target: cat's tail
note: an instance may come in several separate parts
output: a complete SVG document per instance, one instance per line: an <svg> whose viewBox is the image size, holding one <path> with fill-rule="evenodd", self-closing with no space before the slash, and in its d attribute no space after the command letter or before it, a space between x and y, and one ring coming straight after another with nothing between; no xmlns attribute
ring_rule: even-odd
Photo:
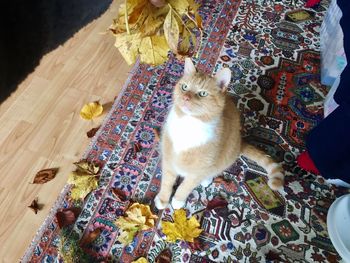
<svg viewBox="0 0 350 263"><path fill-rule="evenodd" d="M241 154L256 162L258 162L256 163L264 168L265 168L268 173L268 179L269 177L268 183L269 187L273 190L279 190L283 188L284 182L284 176L283 169L281 164L277 163L268 155L254 146L246 143L247 142L243 142L241 150Z"/></svg>

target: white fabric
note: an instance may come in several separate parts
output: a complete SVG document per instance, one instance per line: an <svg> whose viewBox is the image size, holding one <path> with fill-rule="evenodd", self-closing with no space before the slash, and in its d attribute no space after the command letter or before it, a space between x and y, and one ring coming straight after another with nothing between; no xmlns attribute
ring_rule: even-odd
<svg viewBox="0 0 350 263"><path fill-rule="evenodd" d="M338 107L338 105L333 98L334 95L339 85L340 81L340 76L345 67L347 63L344 48L344 37L342 29L339 22L343 14L341 10L337 4L336 0L332 0L326 15L322 24L320 32L321 44L321 80L322 84L331 86L331 89L325 100L324 107L324 117L328 116L332 111Z"/></svg>

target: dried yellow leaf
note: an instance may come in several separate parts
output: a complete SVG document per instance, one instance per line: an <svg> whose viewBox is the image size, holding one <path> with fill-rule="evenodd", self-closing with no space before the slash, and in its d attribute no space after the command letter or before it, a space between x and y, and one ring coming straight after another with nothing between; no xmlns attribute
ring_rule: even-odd
<svg viewBox="0 0 350 263"><path fill-rule="evenodd" d="M119 217L114 223L121 229L121 233L118 239L121 243L125 244L129 244L137 233L139 231L146 230L150 228L154 227L155 221L157 218L157 216L152 214L149 206L137 203L133 203L126 211L127 216Z"/></svg>
<svg viewBox="0 0 350 263"><path fill-rule="evenodd" d="M97 188L98 184L98 180L96 176L88 175L80 175L75 172L72 172L69 176L68 180L68 184L72 184L73 186L71 190L71 197L73 200L77 200L84 199L89 193Z"/></svg>
<svg viewBox="0 0 350 263"><path fill-rule="evenodd" d="M168 50L169 52L169 47L166 40L164 36L152 36L150 37L146 37L142 39L141 44L139 48L140 57L142 62L147 63L153 65L158 65L163 63L167 60Z"/></svg>
<svg viewBox="0 0 350 263"><path fill-rule="evenodd" d="M148 260L146 259L147 258L142 257L138 258L136 261L132 261L132 263L148 263Z"/></svg>
<svg viewBox="0 0 350 263"><path fill-rule="evenodd" d="M75 162L74 164L77 168L76 172L82 175L97 175L100 169L100 167L96 164L92 162L90 162L86 160L82 160L78 162Z"/></svg>
<svg viewBox="0 0 350 263"><path fill-rule="evenodd" d="M164 19L159 18L152 15L149 15L142 26L140 30L143 37L146 36L150 36L155 34L161 27L163 25Z"/></svg>
<svg viewBox="0 0 350 263"><path fill-rule="evenodd" d="M80 116L84 119L89 120L91 120L101 115L103 111L103 107L97 100L96 102L92 102L84 105L80 112Z"/></svg>
<svg viewBox="0 0 350 263"><path fill-rule="evenodd" d="M162 221L162 230L166 237L169 242L174 242L177 240L185 240L183 241L193 242L195 238L199 236L202 231L199 227L200 225L196 218L193 216L189 219L187 219L185 210L181 209L179 210L175 210L174 215L174 223L170 222Z"/></svg>
<svg viewBox="0 0 350 263"><path fill-rule="evenodd" d="M179 36L179 26L175 16L172 10L173 9L170 9L165 19L163 27L164 31L164 35L167 41L168 45L173 52L177 53L178 48Z"/></svg>
<svg viewBox="0 0 350 263"><path fill-rule="evenodd" d="M119 50L121 54L129 65L135 63L138 56L138 50L141 43L141 34L139 33L130 35L126 33L121 33L123 34L117 34L116 36L116 40L115 45Z"/></svg>
<svg viewBox="0 0 350 263"><path fill-rule="evenodd" d="M186 0L168 0L168 3L181 15L185 14L187 11L189 7L189 2Z"/></svg>

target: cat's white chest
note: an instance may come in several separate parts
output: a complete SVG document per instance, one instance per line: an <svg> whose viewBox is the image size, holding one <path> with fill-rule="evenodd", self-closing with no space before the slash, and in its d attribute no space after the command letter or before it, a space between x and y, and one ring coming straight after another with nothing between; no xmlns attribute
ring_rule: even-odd
<svg viewBox="0 0 350 263"><path fill-rule="evenodd" d="M179 117L173 109L172 109L169 114L167 121L167 130L173 145L174 149L177 153L205 144L214 138L216 122L204 122L194 117L189 116L185 116Z"/></svg>

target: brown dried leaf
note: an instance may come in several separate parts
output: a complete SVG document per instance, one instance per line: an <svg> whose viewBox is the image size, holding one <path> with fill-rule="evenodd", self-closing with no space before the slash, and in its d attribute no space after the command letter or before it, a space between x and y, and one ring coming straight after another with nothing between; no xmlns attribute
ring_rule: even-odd
<svg viewBox="0 0 350 263"><path fill-rule="evenodd" d="M98 126L98 127L93 128L86 133L87 137L90 138L94 137L96 133L100 128L102 126Z"/></svg>
<svg viewBox="0 0 350 263"><path fill-rule="evenodd" d="M41 207L38 203L38 198L35 198L31 203L31 205L27 207L33 210L36 215L37 213L41 208Z"/></svg>
<svg viewBox="0 0 350 263"><path fill-rule="evenodd" d="M170 249L168 248L164 250L156 257L155 262L158 263L167 263L172 262L172 253Z"/></svg>
<svg viewBox="0 0 350 263"><path fill-rule="evenodd" d="M160 140L160 132L159 128L154 128L155 138L155 140L159 142Z"/></svg>
<svg viewBox="0 0 350 263"><path fill-rule="evenodd" d="M81 208L75 207L71 207L73 208L67 208L57 212L56 215L56 217L58 224L59 227L62 228L66 226L74 223L77 219L81 211Z"/></svg>
<svg viewBox="0 0 350 263"><path fill-rule="evenodd" d="M102 232L101 228L98 228L90 232L84 234L84 235L80 241L80 246L83 247L90 244L95 240L96 240L101 233Z"/></svg>
<svg viewBox="0 0 350 263"><path fill-rule="evenodd" d="M135 153L137 153L141 151L142 149L142 147L140 143L139 142L135 142L133 145L133 149Z"/></svg>
<svg viewBox="0 0 350 263"><path fill-rule="evenodd" d="M112 188L111 190L114 196L124 202L128 200L129 198L123 190L116 188Z"/></svg>
<svg viewBox="0 0 350 263"><path fill-rule="evenodd" d="M45 169L38 171L33 181L33 184L43 184L54 179L58 171L58 168L48 168L50 169Z"/></svg>

